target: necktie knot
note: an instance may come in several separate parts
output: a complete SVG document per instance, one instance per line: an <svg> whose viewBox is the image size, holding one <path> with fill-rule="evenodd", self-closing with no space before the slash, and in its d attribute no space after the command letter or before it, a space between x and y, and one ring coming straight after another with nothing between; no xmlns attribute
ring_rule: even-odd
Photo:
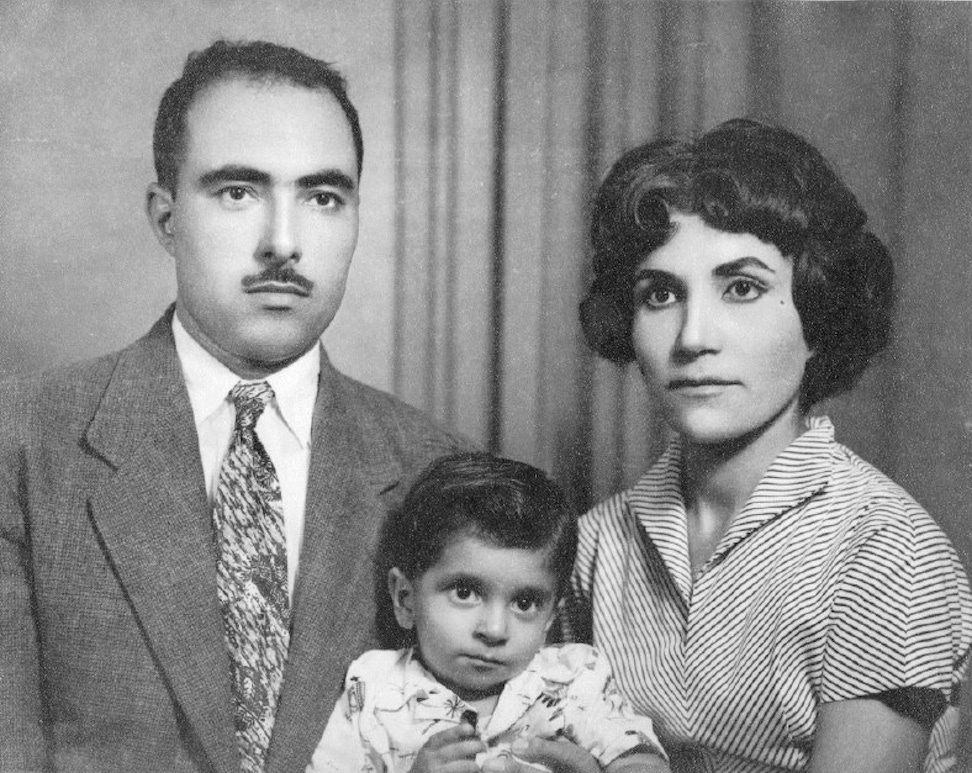
<svg viewBox="0 0 972 773"><path fill-rule="evenodd" d="M267 405L273 397L273 390L265 380L260 382L240 382L230 391L230 397L234 404L236 411L236 426L238 430L252 430L262 414Z"/></svg>

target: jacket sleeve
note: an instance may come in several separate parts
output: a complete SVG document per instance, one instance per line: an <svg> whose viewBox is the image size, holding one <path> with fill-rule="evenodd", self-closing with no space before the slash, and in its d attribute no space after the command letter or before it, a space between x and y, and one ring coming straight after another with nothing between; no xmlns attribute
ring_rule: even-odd
<svg viewBox="0 0 972 773"><path fill-rule="evenodd" d="M29 516L22 454L4 427L0 426L0 697L0 771L37 771L46 769L47 763L42 721L42 709L37 625L32 600L30 540L28 530Z"/></svg>

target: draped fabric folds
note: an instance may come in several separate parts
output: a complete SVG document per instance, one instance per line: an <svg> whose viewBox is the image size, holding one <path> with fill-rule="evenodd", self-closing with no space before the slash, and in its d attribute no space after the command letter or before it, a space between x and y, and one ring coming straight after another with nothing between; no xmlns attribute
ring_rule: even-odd
<svg viewBox="0 0 972 773"><path fill-rule="evenodd" d="M821 407L835 419L839 438L906 487L945 526L968 563L972 552L972 340L970 234L970 41L972 6L968 3L582 2L578 0L494 0L482 3L400 2L396 12L397 262L394 389L494 450L552 469L582 508L637 479L665 444L665 433L634 367L622 370L593 358L583 343L576 312L588 278L588 205L601 178L621 151L659 133L692 134L738 114L776 121L804 134L824 152L856 192L894 256L900 283L895 344L852 394Z"/></svg>

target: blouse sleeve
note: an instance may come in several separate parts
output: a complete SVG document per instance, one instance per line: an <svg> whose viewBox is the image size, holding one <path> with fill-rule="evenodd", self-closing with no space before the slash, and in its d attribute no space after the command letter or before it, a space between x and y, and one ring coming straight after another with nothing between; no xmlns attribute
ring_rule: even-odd
<svg viewBox="0 0 972 773"><path fill-rule="evenodd" d="M583 665L577 669L577 675L569 686L565 708L565 735L597 759L602 768L626 752L646 747L663 758L668 759L655 734L652 721L648 718L634 713L630 705L617 690L608 662L596 649L582 645L568 645L563 657L576 661L583 659Z"/></svg>
<svg viewBox="0 0 972 773"><path fill-rule="evenodd" d="M823 655L820 700L826 702L866 697L904 688L921 688L939 691L947 703L958 690L972 640L972 595L963 569L946 536L925 513L915 517L888 516L868 519L877 526L860 535L845 566L837 575Z"/></svg>

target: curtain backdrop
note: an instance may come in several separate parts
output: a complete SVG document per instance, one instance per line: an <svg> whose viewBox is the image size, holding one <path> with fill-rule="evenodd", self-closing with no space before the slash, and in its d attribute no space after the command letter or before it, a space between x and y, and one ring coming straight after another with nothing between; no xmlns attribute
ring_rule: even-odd
<svg viewBox="0 0 972 773"><path fill-rule="evenodd" d="M598 183L621 151L660 133L691 134L740 114L781 122L817 144L857 194L894 255L899 281L896 339L892 349L853 393L820 408L834 417L839 437L910 490L949 530L967 561L972 553L972 337L970 245L970 6L966 3L886 3L602 2L472 2L400 3L396 19L397 264L394 387L397 392L497 451L550 468L583 507L634 481L665 443L665 433L634 367L619 369L594 358L583 345L575 313L588 279L588 206Z"/></svg>

